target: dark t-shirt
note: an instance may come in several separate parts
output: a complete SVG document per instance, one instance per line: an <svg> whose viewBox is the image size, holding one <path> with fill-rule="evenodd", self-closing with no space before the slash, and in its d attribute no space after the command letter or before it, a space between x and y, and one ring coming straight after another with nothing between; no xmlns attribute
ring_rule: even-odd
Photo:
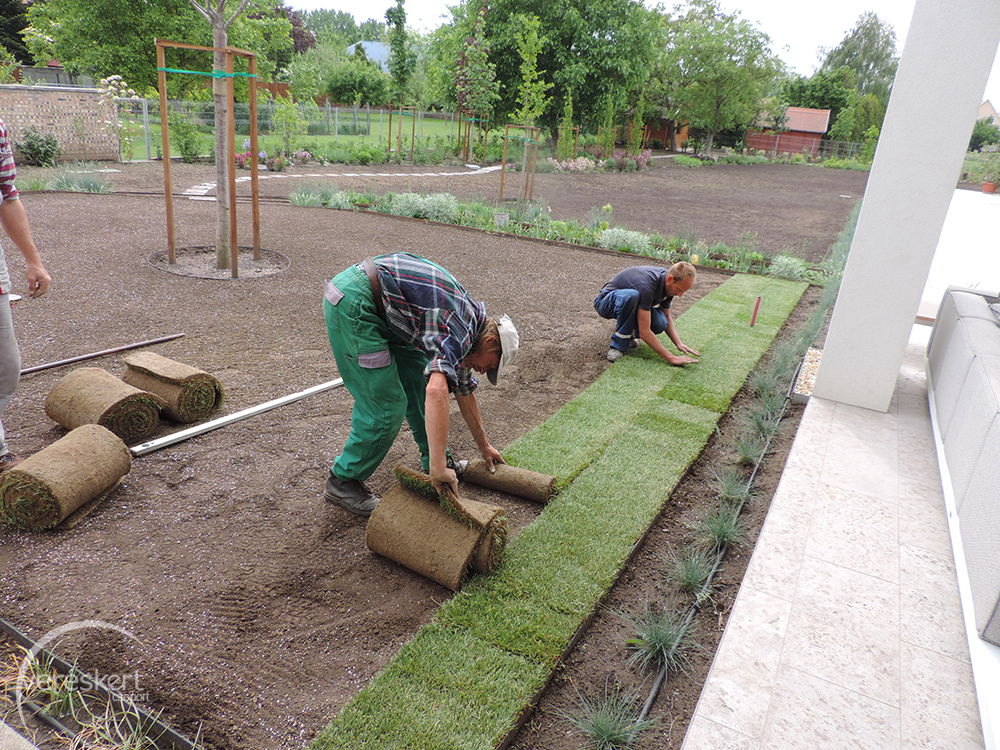
<svg viewBox="0 0 1000 750"><path fill-rule="evenodd" d="M655 308L666 309L670 307L672 299L672 295L667 294L665 287L665 278L667 274L667 269L656 266L636 266L625 269L617 274L604 286L604 290L635 289L640 295L638 306L642 309L649 310Z"/></svg>

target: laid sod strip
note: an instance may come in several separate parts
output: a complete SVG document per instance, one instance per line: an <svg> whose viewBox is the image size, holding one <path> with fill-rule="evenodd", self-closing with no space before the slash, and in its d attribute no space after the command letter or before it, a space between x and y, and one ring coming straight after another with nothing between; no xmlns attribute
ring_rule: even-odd
<svg viewBox="0 0 1000 750"><path fill-rule="evenodd" d="M755 276L735 276L703 298L677 320L677 328L684 342L704 355L697 365L682 368L666 367L664 361L644 345L609 368L598 380L540 426L515 441L504 452L506 460L513 465L558 477L560 488L573 479L635 415L644 411L652 398L667 398L723 412L764 352L806 288L805 284ZM754 327L748 326L757 296L764 298Z"/></svg>
<svg viewBox="0 0 1000 750"><path fill-rule="evenodd" d="M514 732L526 707L536 698L583 624L588 620L659 513L670 492L702 450L726 408L799 299L806 285L761 277L735 277L697 303L677 321L682 338L705 356L696 367L672 368L641 350L610 367L596 382L545 423L514 443L504 454L509 463L559 477L563 489L508 547L503 564L490 575L470 580L316 738L314 749L437 748L456 750L495 748ZM755 326L748 325L757 296L765 298Z"/></svg>

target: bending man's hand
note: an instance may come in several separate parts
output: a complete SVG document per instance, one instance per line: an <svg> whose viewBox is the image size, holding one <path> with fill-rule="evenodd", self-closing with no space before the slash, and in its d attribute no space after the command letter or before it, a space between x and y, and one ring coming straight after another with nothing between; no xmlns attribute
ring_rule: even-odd
<svg viewBox="0 0 1000 750"><path fill-rule="evenodd" d="M491 444L487 444L481 451L481 453L488 466L490 473L495 473L495 464L504 464L505 462L499 451L494 448Z"/></svg>
<svg viewBox="0 0 1000 750"><path fill-rule="evenodd" d="M431 467L430 475L432 483L437 491L442 494L446 493L446 488L449 488L456 498L458 495L458 481L457 476L453 470L446 468L442 471L435 471L434 467Z"/></svg>
<svg viewBox="0 0 1000 750"><path fill-rule="evenodd" d="M677 346L678 350L687 354L697 357L701 356L700 352L694 350L686 345L682 343L678 343Z"/></svg>
<svg viewBox="0 0 1000 750"><path fill-rule="evenodd" d="M32 264L27 266L26 273L30 298L38 298L47 293L52 279L41 264Z"/></svg>

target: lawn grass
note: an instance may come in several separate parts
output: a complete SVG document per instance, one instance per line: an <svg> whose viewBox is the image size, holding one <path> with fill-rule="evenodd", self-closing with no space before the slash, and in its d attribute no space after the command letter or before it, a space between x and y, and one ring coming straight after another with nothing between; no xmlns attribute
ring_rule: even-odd
<svg viewBox="0 0 1000 750"><path fill-rule="evenodd" d="M617 363L549 420L513 443L504 454L509 463L558 476L563 490L509 546L503 564L490 575L471 579L317 737L311 748L492 748L516 729L518 717L540 691L581 626L588 620L661 510L670 493L707 442L723 412L772 341L807 285L757 276L735 276L695 304L676 321L683 340L704 355L699 365L672 369L643 347ZM763 300L754 327L748 325L758 296Z"/></svg>

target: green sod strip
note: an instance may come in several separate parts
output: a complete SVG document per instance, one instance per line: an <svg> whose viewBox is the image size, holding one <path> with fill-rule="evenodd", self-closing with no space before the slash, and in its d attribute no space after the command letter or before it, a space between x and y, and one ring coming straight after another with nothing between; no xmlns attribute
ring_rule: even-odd
<svg viewBox="0 0 1000 750"><path fill-rule="evenodd" d="M542 687L550 672L549 668L487 646L466 634L432 624L423 627L418 637L406 644L399 653L314 741L313 747L349 750L374 750L378 748L419 748L423 750L455 750L459 748L488 748L496 745L513 726L512 706L524 706Z"/></svg>
<svg viewBox="0 0 1000 750"><path fill-rule="evenodd" d="M670 368L654 355L625 357L544 424L514 443L505 454L512 464L560 476L565 488L509 546L503 564L490 575L470 580L317 737L312 748L446 748L456 750L494 747L512 731L518 716L536 696L573 637L618 576L632 549L658 515L666 498L705 445L725 407L740 387L805 289L805 284L755 277L735 277L696 304L677 321L683 339L706 356L696 367ZM766 297L755 327L748 326L756 296Z"/></svg>

